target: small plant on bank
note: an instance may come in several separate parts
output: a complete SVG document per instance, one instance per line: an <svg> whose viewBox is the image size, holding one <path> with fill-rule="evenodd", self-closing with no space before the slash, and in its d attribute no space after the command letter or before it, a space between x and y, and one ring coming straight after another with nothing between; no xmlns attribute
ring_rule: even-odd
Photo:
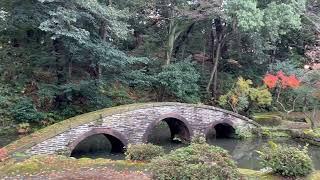
<svg viewBox="0 0 320 180"><path fill-rule="evenodd" d="M306 176L310 174L313 170L312 160L311 159L308 154L307 147L306 145L303 149L301 149L294 147L289 147L281 145L276 144L272 142L269 142L269 146L265 147L262 151L258 151L259 154L262 161L262 165L266 168L271 168L273 173L278 174L284 176L294 177L299 176Z"/></svg>
<svg viewBox="0 0 320 180"><path fill-rule="evenodd" d="M69 157L70 156L72 152L71 151L69 148L62 148L64 149L60 149L56 150L55 154L58 155L65 156Z"/></svg>
<svg viewBox="0 0 320 180"><path fill-rule="evenodd" d="M193 144L206 144L206 138L204 134L200 133L194 133L196 134L192 137L191 142Z"/></svg>
<svg viewBox="0 0 320 180"><path fill-rule="evenodd" d="M8 157L8 153L6 149L2 148L0 150L0 162L1 162L5 161Z"/></svg>
<svg viewBox="0 0 320 180"><path fill-rule="evenodd" d="M18 134L26 134L30 133L31 129L30 124L28 123L21 123L17 125L17 130Z"/></svg>
<svg viewBox="0 0 320 180"><path fill-rule="evenodd" d="M149 161L154 158L160 156L164 155L164 149L161 147L156 145L150 144L137 144L135 145L128 145L128 147L125 153L126 157L127 160L138 161Z"/></svg>
<svg viewBox="0 0 320 180"><path fill-rule="evenodd" d="M239 179L239 173L235 164L226 150L218 147L208 145L207 143L203 143L199 144L193 141L190 146L178 149L172 152L168 155L156 158L151 161L150 166L150 170L153 174L153 178L162 180L167 179L229 179Z"/></svg>

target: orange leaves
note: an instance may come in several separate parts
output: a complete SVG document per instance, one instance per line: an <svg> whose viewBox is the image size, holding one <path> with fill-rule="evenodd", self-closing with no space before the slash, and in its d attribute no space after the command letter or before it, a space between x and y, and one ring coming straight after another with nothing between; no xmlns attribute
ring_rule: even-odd
<svg viewBox="0 0 320 180"><path fill-rule="evenodd" d="M8 155L8 153L6 149L2 148L0 150L0 162L2 162L7 159Z"/></svg>
<svg viewBox="0 0 320 180"><path fill-rule="evenodd" d="M266 83L267 87L271 89L276 87L277 81L278 81L278 77L271 74L267 74L267 76L266 74L263 80L265 85Z"/></svg>
<svg viewBox="0 0 320 180"><path fill-rule="evenodd" d="M264 84L270 89L271 89L275 88L278 84L281 88L285 89L286 88L297 88L300 86L300 82L298 78L294 75L287 76L281 71L280 71L276 74L278 75L266 74L263 80Z"/></svg>

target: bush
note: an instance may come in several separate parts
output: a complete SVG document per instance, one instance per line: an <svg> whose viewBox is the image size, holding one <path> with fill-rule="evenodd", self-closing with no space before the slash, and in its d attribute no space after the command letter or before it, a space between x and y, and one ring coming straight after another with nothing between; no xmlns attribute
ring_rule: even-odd
<svg viewBox="0 0 320 180"><path fill-rule="evenodd" d="M160 156L164 155L164 150L162 147L151 144L138 144L134 145L129 145L126 152L125 151L126 158L127 160L140 161L149 161L154 158Z"/></svg>
<svg viewBox="0 0 320 180"><path fill-rule="evenodd" d="M31 99L27 98L24 98L18 102L13 108L11 111L12 114L15 120L20 123L25 123L36 122L38 123L45 118L45 116L42 112L38 112L36 108Z"/></svg>
<svg viewBox="0 0 320 180"><path fill-rule="evenodd" d="M312 162L312 161L308 154L307 147L306 145L303 149L301 149L294 147L289 147L281 145L278 145L272 142L269 142L269 146L264 148L262 152L258 152L260 155L261 160L262 158L262 166L272 168L272 172L283 176L306 176L311 173L313 169Z"/></svg>
<svg viewBox="0 0 320 180"><path fill-rule="evenodd" d="M221 148L209 145L205 143L200 144L192 143L187 147L181 148L171 152L169 155L153 159L150 164L150 169L155 179L239 179L239 173L236 166L234 162L226 151Z"/></svg>
<svg viewBox="0 0 320 180"><path fill-rule="evenodd" d="M194 63L187 61L183 61L165 66L163 69L164 70L154 77L155 81L154 82L155 86L160 89L164 89L167 95L176 97L178 101L190 103L198 103L200 100L200 88L198 84L200 77L199 73L196 68Z"/></svg>
<svg viewBox="0 0 320 180"><path fill-rule="evenodd" d="M251 80L247 80L241 77L239 77L237 82L236 83L234 88L233 88L225 94L221 96L220 97L218 102L220 106L227 109L229 108L230 109L237 113L243 113L247 116L253 108L263 107L271 105L272 99L272 95L265 86L254 88L256 87L252 87L253 83Z"/></svg>

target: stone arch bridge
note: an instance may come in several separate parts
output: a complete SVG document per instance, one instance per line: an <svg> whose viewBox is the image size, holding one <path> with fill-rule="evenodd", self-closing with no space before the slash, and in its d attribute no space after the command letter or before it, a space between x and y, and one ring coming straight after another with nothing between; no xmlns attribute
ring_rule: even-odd
<svg viewBox="0 0 320 180"><path fill-rule="evenodd" d="M241 115L225 110L209 106L192 104L174 103L149 103L145 104L134 104L105 109L75 117L50 126L33 134L11 144L6 147L11 153L18 152L23 152L29 155L50 154L55 154L62 151L67 151L71 152L83 140L93 135L102 134L108 137L114 150L120 149L129 144L144 143L148 142L148 138L153 128L160 122L166 122L170 128L172 139L174 135L179 135L182 139L189 140L196 132L203 133L207 135L211 134L225 133L228 131L249 131L259 126L257 123Z"/></svg>

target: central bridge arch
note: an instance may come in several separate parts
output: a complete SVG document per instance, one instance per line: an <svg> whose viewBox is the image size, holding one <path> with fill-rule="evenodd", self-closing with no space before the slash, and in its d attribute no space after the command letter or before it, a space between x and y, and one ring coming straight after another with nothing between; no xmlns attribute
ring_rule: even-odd
<svg viewBox="0 0 320 180"><path fill-rule="evenodd" d="M148 143L149 141L149 137L152 133L152 131L159 123L163 122L167 123L168 126L170 130L171 136L171 140L172 140L177 136L185 141L190 141L190 140L193 135L193 130L191 126L187 120L183 117L177 114L171 113L169 114L167 114L163 115L154 121L150 123L145 132L142 139L143 143Z"/></svg>

